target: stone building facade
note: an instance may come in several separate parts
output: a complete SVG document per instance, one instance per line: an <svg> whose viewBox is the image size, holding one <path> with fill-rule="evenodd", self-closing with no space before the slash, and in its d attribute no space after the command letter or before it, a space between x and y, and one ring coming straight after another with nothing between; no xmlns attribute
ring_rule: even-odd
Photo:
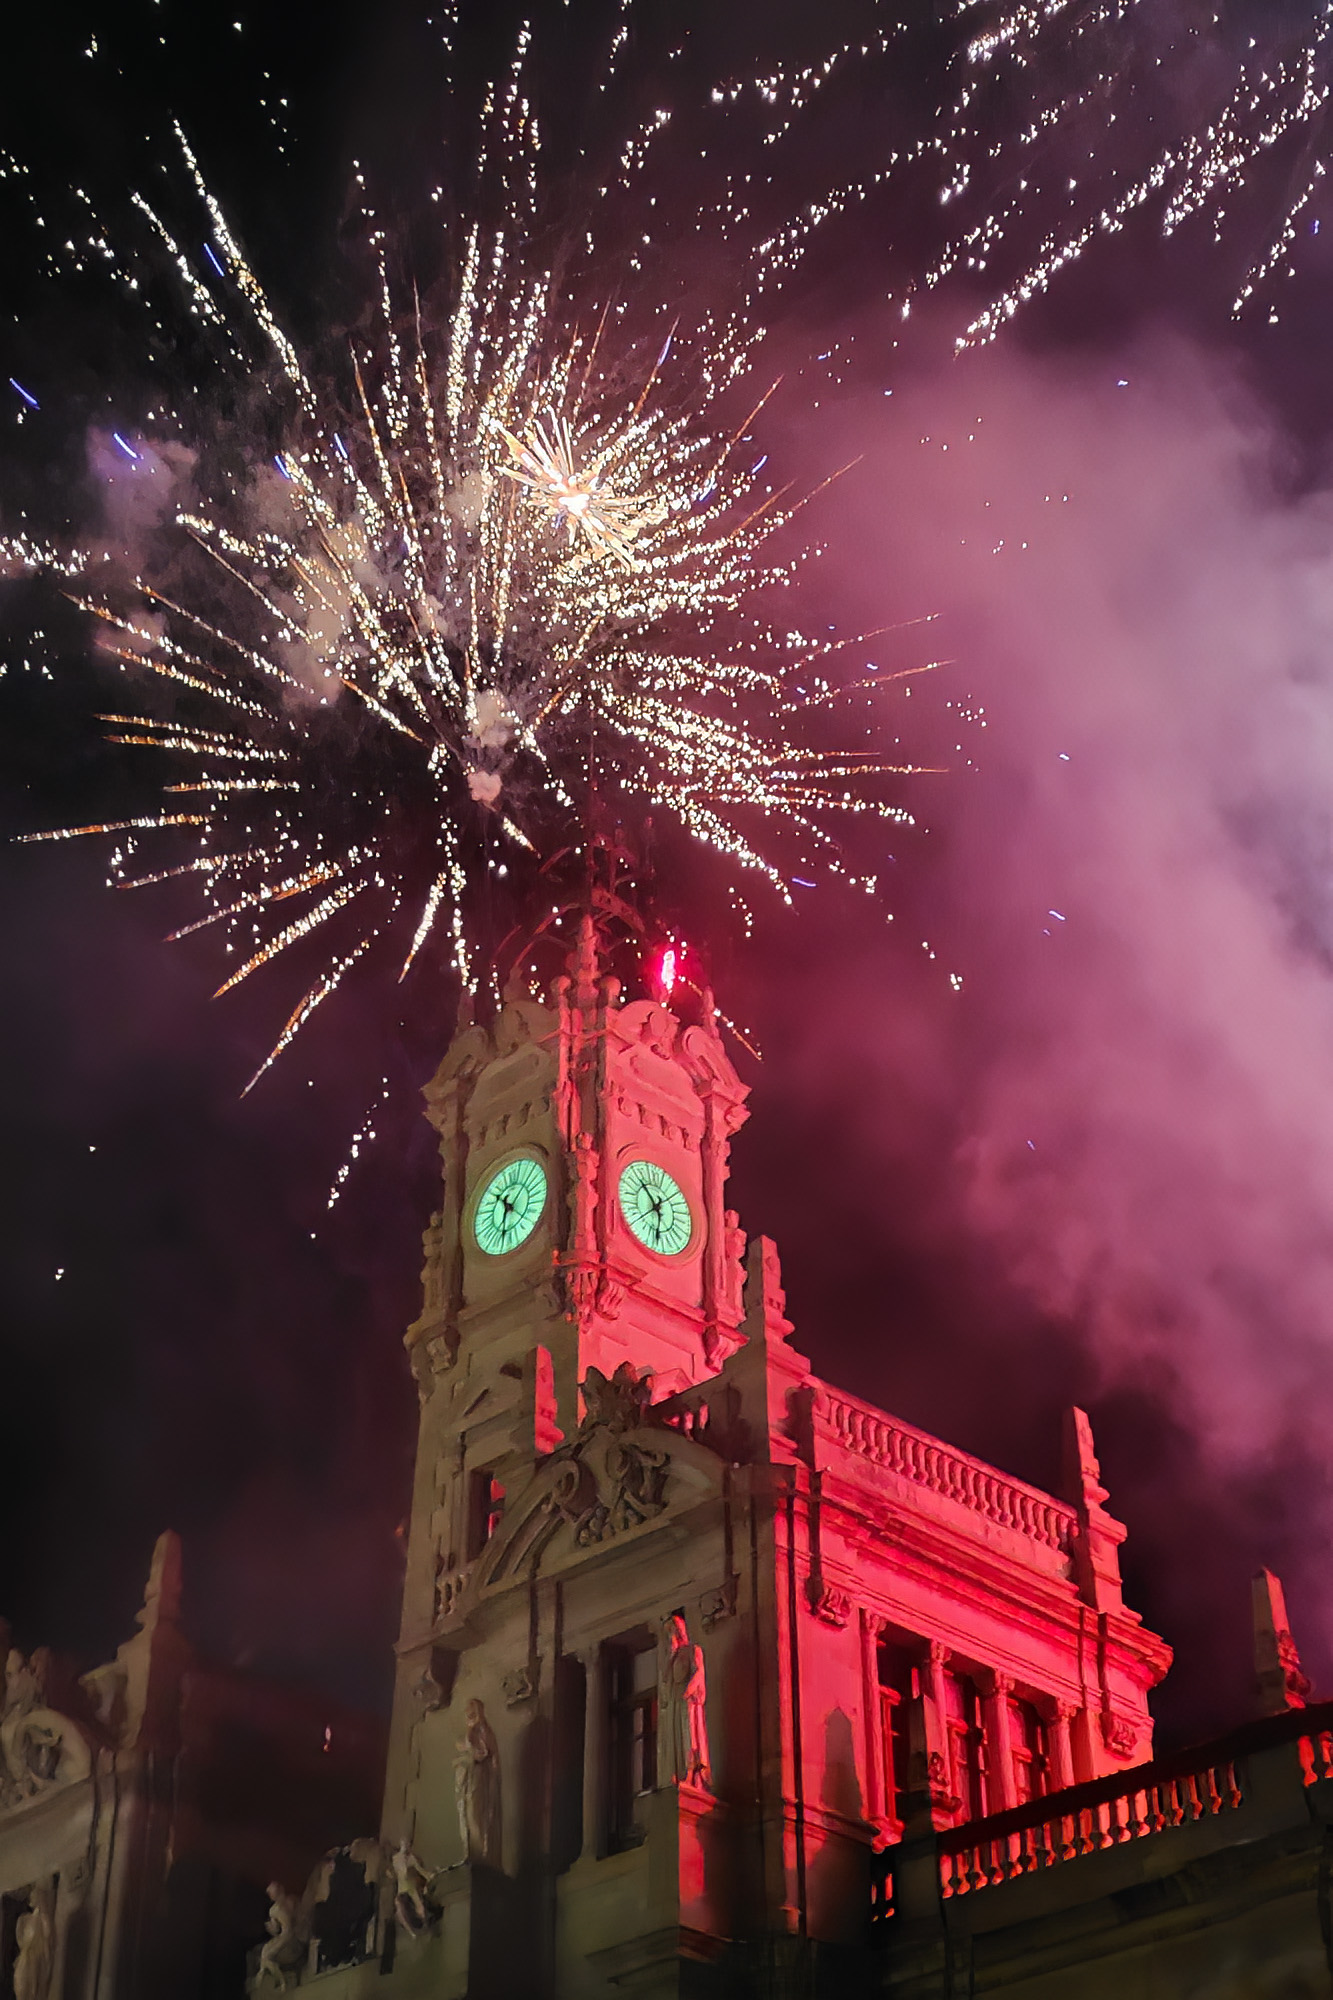
<svg viewBox="0 0 1333 2000"><path fill-rule="evenodd" d="M12 2000L229 2000L243 1990L248 1953L268 1905L264 1884L305 1878L318 1856L365 1825L383 1770L383 1730L333 1703L201 1660L180 1625L181 1567L178 1538L159 1538L136 1631L110 1662L80 1676L44 1648L24 1657L2 1626L5 1679L0 1715L0 1997Z"/></svg>
<svg viewBox="0 0 1333 2000"><path fill-rule="evenodd" d="M1255 1579L1256 1688L1263 1719L1202 1750L1154 1760L1148 1696L1170 1653L1122 1601L1119 1544L1085 1415L1068 1412L1061 1495L1018 1481L818 1379L792 1337L774 1245L745 1237L727 1201L728 1152L747 1100L703 994L690 1007L622 993L589 921L547 1001L516 990L488 1025L464 1025L425 1094L444 1163L442 1205L427 1228L422 1311L405 1336L419 1393L419 1435L386 1770L375 1734L200 1663L180 1632L175 1538L160 1542L137 1636L81 1683L11 1651L0 1728L0 2000L181 2000L318 1988L319 2000L789 2000L890 1994L912 2000L1245 1996L1297 2000L1333 1990L1333 1704L1305 1709L1308 1694L1276 1578ZM366 1780L385 1771L377 1828Z"/></svg>
<svg viewBox="0 0 1333 2000"><path fill-rule="evenodd" d="M423 1312L406 1336L420 1393L420 1430L383 1817L381 1921L362 1962L318 1976L327 1995L539 1996L604 2000L611 1995L802 1991L816 1974L864 1979L879 1853L910 1828L948 1828L1053 1789L1113 1776L1152 1753L1147 1697L1170 1653L1122 1601L1117 1556L1124 1530L1108 1515L1086 1417L1070 1413L1063 1498L1017 1481L817 1379L791 1336L774 1245L745 1238L727 1202L728 1145L747 1109L707 1000L690 1015L655 998L623 999L589 923L549 1002L511 998L492 1024L460 1031L425 1096L442 1145L444 1202L427 1233Z"/></svg>

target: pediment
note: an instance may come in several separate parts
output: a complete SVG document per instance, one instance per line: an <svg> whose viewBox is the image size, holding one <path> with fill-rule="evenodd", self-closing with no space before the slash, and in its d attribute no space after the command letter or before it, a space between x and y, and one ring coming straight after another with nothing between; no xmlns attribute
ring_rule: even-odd
<svg viewBox="0 0 1333 2000"><path fill-rule="evenodd" d="M666 1426L650 1423L629 1426L602 1422L588 1426L575 1442L543 1461L529 1485L514 1495L502 1522L454 1604L455 1615L463 1619L484 1598L536 1573L568 1568L620 1544L639 1540L660 1524L721 1492L722 1463L710 1449Z"/></svg>

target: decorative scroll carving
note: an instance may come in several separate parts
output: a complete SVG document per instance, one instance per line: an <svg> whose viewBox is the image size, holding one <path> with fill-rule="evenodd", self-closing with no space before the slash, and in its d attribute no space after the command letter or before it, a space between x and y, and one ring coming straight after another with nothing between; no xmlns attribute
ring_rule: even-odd
<svg viewBox="0 0 1333 2000"><path fill-rule="evenodd" d="M454 1769L456 1799L465 1860L499 1869L502 1865L502 1832L500 1776L498 1742L486 1717L483 1702L474 1698L465 1705L466 1729L459 1743Z"/></svg>
<svg viewBox="0 0 1333 2000"><path fill-rule="evenodd" d="M551 1452L471 1571L448 1568L442 1556L436 1587L437 1616L443 1620L460 1617L474 1597L538 1564L547 1545L562 1524L568 1527L578 1548L588 1548L641 1525L664 1510L671 1471L670 1431L649 1414L651 1378L639 1378L628 1364L621 1364L610 1378L593 1366L583 1384L584 1414L574 1441Z"/></svg>
<svg viewBox="0 0 1333 2000"><path fill-rule="evenodd" d="M73 1782L88 1775L92 1765L89 1745L75 1723L45 1704L45 1685L48 1654L40 1648L27 1660L18 1650L11 1650L6 1661L3 1707L0 1711L0 1808L26 1800L55 1785Z"/></svg>
<svg viewBox="0 0 1333 2000"><path fill-rule="evenodd" d="M668 1778L710 1789L711 1783L706 1717L706 1682L703 1649L690 1640L684 1617L675 1613L664 1622L662 1671L660 1677L663 1751Z"/></svg>

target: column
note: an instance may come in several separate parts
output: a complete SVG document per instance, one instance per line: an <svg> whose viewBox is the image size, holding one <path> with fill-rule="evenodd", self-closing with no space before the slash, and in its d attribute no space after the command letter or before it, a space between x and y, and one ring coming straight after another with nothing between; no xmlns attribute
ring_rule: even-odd
<svg viewBox="0 0 1333 2000"><path fill-rule="evenodd" d="M1067 1788L1075 1783L1070 1732L1070 1722L1076 1710L1072 1703L1057 1700L1052 1706L1047 1723L1049 1754L1049 1789L1053 1791Z"/></svg>
<svg viewBox="0 0 1333 2000"><path fill-rule="evenodd" d="M981 1676L980 1689L983 1700L984 1733L986 1748L986 1809L991 1814L1008 1810L1017 1804L1013 1756L1011 1716L1009 1702L1014 1683L1005 1675L992 1671Z"/></svg>
<svg viewBox="0 0 1333 2000"><path fill-rule="evenodd" d="M885 1750L882 1740L878 1667L878 1643L885 1622L877 1615L862 1609L859 1615L863 1706L866 1761L864 1794L866 1803L866 1817L872 1823L892 1817L892 1801L886 1797L886 1783L884 1774Z"/></svg>
<svg viewBox="0 0 1333 2000"><path fill-rule="evenodd" d="M944 1680L950 1651L942 1641L934 1640L928 1643L920 1670L921 1698L911 1722L912 1792L929 1811L932 1825L949 1825L961 1803L954 1790Z"/></svg>

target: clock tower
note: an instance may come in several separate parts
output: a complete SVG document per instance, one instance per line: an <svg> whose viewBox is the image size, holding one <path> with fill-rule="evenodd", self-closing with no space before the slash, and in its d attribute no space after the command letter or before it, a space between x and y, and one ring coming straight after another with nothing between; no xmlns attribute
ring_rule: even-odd
<svg viewBox="0 0 1333 2000"><path fill-rule="evenodd" d="M878 1850L1116 1770L1149 1750L1147 1693L1169 1656L1120 1597L1117 1524L1107 1513L1086 1418L1072 1423L1069 1496L1042 1494L820 1380L791 1339L775 1246L744 1239L726 1200L729 1142L745 1118L746 1092L722 1044L709 996L640 992L611 971L609 939L625 908L595 884L544 998L512 978L492 1021L464 1023L424 1095L443 1155L443 1197L426 1233L423 1310L405 1336L422 1403L383 1815L370 1863L381 1885L361 1964L325 1972L328 2000L367 1993L371 1956L386 2000L597 2000L808 1991L816 1968L847 1969L866 1938Z"/></svg>
<svg viewBox="0 0 1333 2000"><path fill-rule="evenodd" d="M428 1114L440 1134L445 1200L428 1233L424 1310L407 1338L420 1384L464 1360L468 1376L527 1384L514 1444L530 1450L539 1433L578 1427L577 1387L592 1366L609 1378L624 1361L650 1376L655 1400L714 1375L740 1341L743 1245L736 1217L724 1207L729 1141L744 1119L747 1092L722 1047L707 994L691 1023L654 998L624 1000L620 980L604 969L593 918L585 914L569 962L546 1003L512 990L492 1026L473 1025L458 1037L426 1093Z"/></svg>
<svg viewBox="0 0 1333 2000"><path fill-rule="evenodd" d="M678 1394L716 1375L741 1341L743 1237L724 1201L730 1138L744 1120L747 1093L720 1040L709 995L701 995L692 1021L655 998L624 998L621 981L607 970L594 918L583 915L573 949L544 1002L511 985L493 1023L463 1028L425 1092L428 1115L440 1135L444 1202L427 1229L422 1312L406 1337L424 1406L407 1591L411 1626L424 1630L449 1607L492 1531L521 1467L577 1433L586 1412L579 1385L632 1371L647 1401Z"/></svg>

